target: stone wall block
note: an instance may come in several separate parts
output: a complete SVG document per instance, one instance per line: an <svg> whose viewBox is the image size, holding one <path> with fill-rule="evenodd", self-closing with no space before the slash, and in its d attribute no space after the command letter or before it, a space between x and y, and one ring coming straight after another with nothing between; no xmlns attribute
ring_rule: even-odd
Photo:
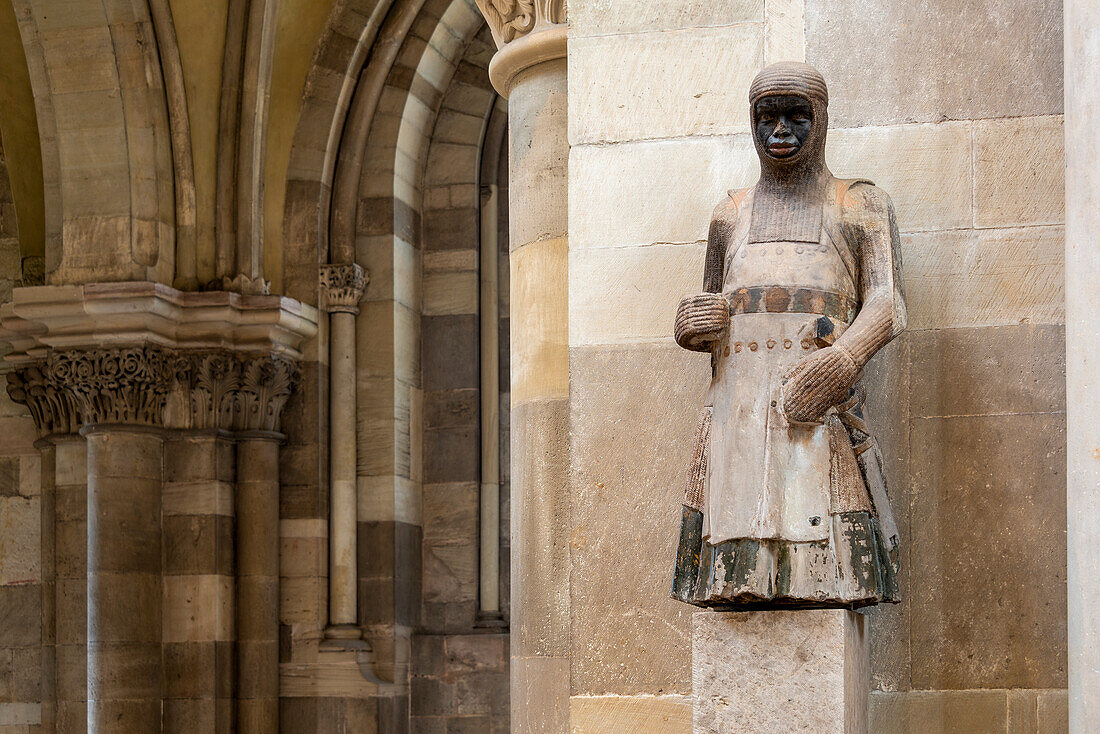
<svg viewBox="0 0 1100 734"><path fill-rule="evenodd" d="M973 119L1061 113L1062 106L1062 4L1056 0L1021 3L1015 0L995 0L975 4L941 0L899 4L884 0L856 3L837 0L806 3L807 60L822 72L830 85L830 116L836 125L849 126L946 119ZM858 50L861 63L852 63L852 50Z"/></svg>
<svg viewBox="0 0 1100 734"><path fill-rule="evenodd" d="M642 247L589 249L573 253L570 259L570 299L569 342L571 346L630 342L667 341L671 339L677 306L681 297L700 290L706 248L704 244L685 244Z"/></svg>
<svg viewBox="0 0 1100 734"><path fill-rule="evenodd" d="M511 715L511 731L515 734L566 734L570 729L569 659L553 657L514 657L511 661L510 699L513 703Z"/></svg>
<svg viewBox="0 0 1100 734"><path fill-rule="evenodd" d="M913 419L911 431L913 485L911 566L913 685L917 689L1030 688L1058 688L1066 686L1065 415L1060 413Z"/></svg>
<svg viewBox="0 0 1100 734"><path fill-rule="evenodd" d="M513 657L548 656L566 659L570 651L570 488L567 462L563 459L568 449L569 408L565 400L539 401L513 407L512 440L514 455L527 457L515 470L512 480L512 524L515 534L512 561L512 653ZM567 710L569 689L567 683L561 706Z"/></svg>
<svg viewBox="0 0 1100 734"><path fill-rule="evenodd" d="M571 350L572 391L570 409L573 505L570 526L572 637L572 695L690 694L691 607L669 598L679 528L678 523L694 434L709 377L709 364L704 356L690 354L672 344L575 347ZM659 421L648 420L637 409L646 405L646 414L662 416ZM608 614L608 609L632 610L629 615Z"/></svg>
<svg viewBox="0 0 1100 734"><path fill-rule="evenodd" d="M759 169L749 134L626 143L613 146L575 145L570 151L570 242L574 252L590 248L657 243L689 243L705 241L712 211L729 189L745 187L755 184Z"/></svg>
<svg viewBox="0 0 1100 734"><path fill-rule="evenodd" d="M524 126L514 128L517 134L509 136L508 158L509 168L509 244L512 249L537 241L565 237L568 232L568 175L569 141L563 135L573 100L572 95L567 98L565 60L557 59L521 73L514 82L509 99L509 120L524 120Z"/></svg>
<svg viewBox="0 0 1100 734"><path fill-rule="evenodd" d="M747 90L753 76L760 69L763 47L762 24L753 22L721 27L571 39L569 53L569 140L573 145L695 135L718 135L745 132L748 128ZM513 188L522 183L514 178L509 182Z"/></svg>
<svg viewBox="0 0 1100 734"><path fill-rule="evenodd" d="M913 363L911 389L912 409L915 416L932 417L985 414L1032 413L1053 413L1065 410L1065 328L1058 325L1025 325L916 331L911 334Z"/></svg>
<svg viewBox="0 0 1100 734"><path fill-rule="evenodd" d="M902 236L903 272L911 330L968 326L989 326L1026 323L1037 324L1059 324L1065 322L1064 232L1062 227L1028 227L1016 229L922 233Z"/></svg>
<svg viewBox="0 0 1100 734"><path fill-rule="evenodd" d="M975 224L979 227L996 227L1044 224L1062 224L1065 219L1065 158L1063 120L1061 116L1044 116L975 121L974 127L975 187Z"/></svg>
<svg viewBox="0 0 1100 734"><path fill-rule="evenodd" d="M511 316L511 397L513 409L531 400L560 398L568 395L568 337L569 321L568 298L568 243L563 238L536 242L512 251L510 258Z"/></svg>
<svg viewBox="0 0 1100 734"><path fill-rule="evenodd" d="M570 38L639 32L714 27L764 20L765 0L724 0L717 2L710 0L656 0L641 5L617 3L579 3L569 8Z"/></svg>
<svg viewBox="0 0 1100 734"><path fill-rule="evenodd" d="M890 195L896 209L899 228L904 232L948 229L972 226L973 173L971 165L971 123L961 122L883 127L840 128L831 120L826 156L830 168L837 177L857 177L871 180Z"/></svg>

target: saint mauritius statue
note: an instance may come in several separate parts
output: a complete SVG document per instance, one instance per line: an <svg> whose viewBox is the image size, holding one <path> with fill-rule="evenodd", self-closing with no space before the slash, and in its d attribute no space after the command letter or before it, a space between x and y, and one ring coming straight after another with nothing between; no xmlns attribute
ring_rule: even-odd
<svg viewBox="0 0 1100 734"><path fill-rule="evenodd" d="M683 298L675 320L675 340L685 349L711 353L712 379L705 401L688 478L671 596L690 604L724 610L782 608L855 608L898 600L899 537L889 504L880 451L865 419L862 370L870 358L905 328L907 316L900 278L899 234L893 206L887 194L864 179L835 179L825 164L828 94L822 74L807 64L788 62L768 66L752 82L749 94L751 125L762 173L755 187L729 192L716 207L710 224L702 293Z"/></svg>

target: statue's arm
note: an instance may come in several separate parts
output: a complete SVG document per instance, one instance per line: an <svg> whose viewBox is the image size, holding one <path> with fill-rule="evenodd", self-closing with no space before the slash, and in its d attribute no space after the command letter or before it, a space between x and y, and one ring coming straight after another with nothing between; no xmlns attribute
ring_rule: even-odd
<svg viewBox="0 0 1100 734"><path fill-rule="evenodd" d="M685 297L680 301L675 320L675 339L682 348L694 351L708 352L726 327L728 319L728 303L721 294L724 272L725 251L733 224L736 220L736 207L731 197L726 197L715 209L709 228L705 261L702 293Z"/></svg>
<svg viewBox="0 0 1100 734"><path fill-rule="evenodd" d="M856 183L849 191L841 205L841 216L845 237L860 256L859 286L862 305L855 320L833 345L811 353L786 374L783 402L784 411L789 420L797 422L818 422L829 407L846 399L861 370L874 354L905 328L907 318L900 277L900 239L892 203L884 192L870 184Z"/></svg>
<svg viewBox="0 0 1100 734"><path fill-rule="evenodd" d="M885 192L868 183L856 183L849 191L841 205L841 214L845 235L856 247L860 260L860 293L862 305L856 319L843 335L837 339L836 346L844 350L860 370L884 346L906 328L907 314L900 274L901 263L900 238L893 204Z"/></svg>

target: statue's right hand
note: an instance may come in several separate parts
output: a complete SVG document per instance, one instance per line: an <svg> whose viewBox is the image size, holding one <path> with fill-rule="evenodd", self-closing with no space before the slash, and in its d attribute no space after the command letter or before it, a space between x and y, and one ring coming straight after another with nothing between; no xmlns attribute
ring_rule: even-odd
<svg viewBox="0 0 1100 734"><path fill-rule="evenodd" d="M703 293L684 297L680 302L675 321L675 339L681 347L695 351L709 351L714 341L718 340L728 324L729 314L729 303L721 293Z"/></svg>

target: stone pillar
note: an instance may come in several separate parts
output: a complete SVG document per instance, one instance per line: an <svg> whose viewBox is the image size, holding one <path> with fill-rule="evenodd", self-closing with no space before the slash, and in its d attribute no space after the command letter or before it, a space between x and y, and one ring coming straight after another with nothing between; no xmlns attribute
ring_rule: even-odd
<svg viewBox="0 0 1100 734"><path fill-rule="evenodd" d="M78 734L86 731L86 549L87 545L86 500L86 457L84 440L74 433L79 427L79 416L73 396L54 382L45 361L35 359L16 365L7 377L9 395L13 401L27 406L41 438L35 443L41 454L41 552L42 574L42 728L61 734Z"/></svg>
<svg viewBox="0 0 1100 734"><path fill-rule="evenodd" d="M241 734L273 734L279 730L279 701L279 446L285 437L277 431L282 411L297 382L298 373L295 365L281 358L257 355L243 360L237 406L238 431L236 501L237 596L236 600L237 644L237 731Z"/></svg>
<svg viewBox="0 0 1100 734"><path fill-rule="evenodd" d="M320 287L330 319L329 444L330 453L329 606L329 623L325 637L334 641L363 641L357 615L357 543L356 340L356 317L359 312L358 305L368 281L365 271L355 263L323 266L320 272Z"/></svg>
<svg viewBox="0 0 1100 734"><path fill-rule="evenodd" d="M237 661L238 698L237 705L237 731L243 734L264 734L278 731L278 687L279 683L278 628L279 562L278 448L282 435L257 433L240 434L237 452L238 479L237 484Z"/></svg>
<svg viewBox="0 0 1100 734"><path fill-rule="evenodd" d="M569 731L570 661L569 525L570 521L569 471L568 246L568 161L566 35L567 29L564 2L536 2L533 18L498 0L477 0L500 49L490 64L490 77L497 91L509 101L510 167L509 177L510 265L512 499L511 662L511 720L514 733Z"/></svg>
<svg viewBox="0 0 1100 734"><path fill-rule="evenodd" d="M165 693L163 734L188 734L197 730L217 734L234 731L233 671L235 588L235 524L233 515L236 443L228 432L213 428L177 432L165 445L165 473L162 505L164 556L164 657Z"/></svg>
<svg viewBox="0 0 1100 734"><path fill-rule="evenodd" d="M46 362L50 380L72 394L81 419L87 448L87 730L95 733L153 731L160 730L163 681L161 646L162 624L161 508L163 437L159 427L170 375L169 361L163 350L139 347L52 353Z"/></svg>
<svg viewBox="0 0 1100 734"><path fill-rule="evenodd" d="M752 732L756 734L783 734L796 731L806 734L869 734L869 639L864 615L844 610L800 610L796 611L729 612L698 612L693 615L692 658L693 734L726 734L730 732Z"/></svg>
<svg viewBox="0 0 1100 734"><path fill-rule="evenodd" d="M1100 322L1096 319L1100 309L1100 160L1093 135L1100 120L1100 7L1090 0L1067 0L1064 5L1064 66L1066 158L1066 314L1068 577L1068 635L1069 733L1084 734L1100 728L1100 582L1100 547L1095 536L1100 516L1100 393L1095 387L1100 368Z"/></svg>
<svg viewBox="0 0 1100 734"><path fill-rule="evenodd" d="M40 669L41 701L41 724L43 732L56 732L56 536L55 532L56 514L56 480L55 473L56 449L53 441L41 440L35 443L41 455L40 493L41 623L41 665Z"/></svg>
<svg viewBox="0 0 1100 734"><path fill-rule="evenodd" d="M161 651L162 611L161 536L161 494L163 438L158 430L141 426L93 424L81 430L87 442L88 510L87 588L88 660L88 730L97 734L159 731L163 682Z"/></svg>
<svg viewBox="0 0 1100 734"><path fill-rule="evenodd" d="M55 484L54 548L55 552L55 602L53 606L56 632L55 662L56 734L84 734L87 730L86 705L87 531L87 481L85 440L76 435L56 435L50 439L54 448L53 477Z"/></svg>

